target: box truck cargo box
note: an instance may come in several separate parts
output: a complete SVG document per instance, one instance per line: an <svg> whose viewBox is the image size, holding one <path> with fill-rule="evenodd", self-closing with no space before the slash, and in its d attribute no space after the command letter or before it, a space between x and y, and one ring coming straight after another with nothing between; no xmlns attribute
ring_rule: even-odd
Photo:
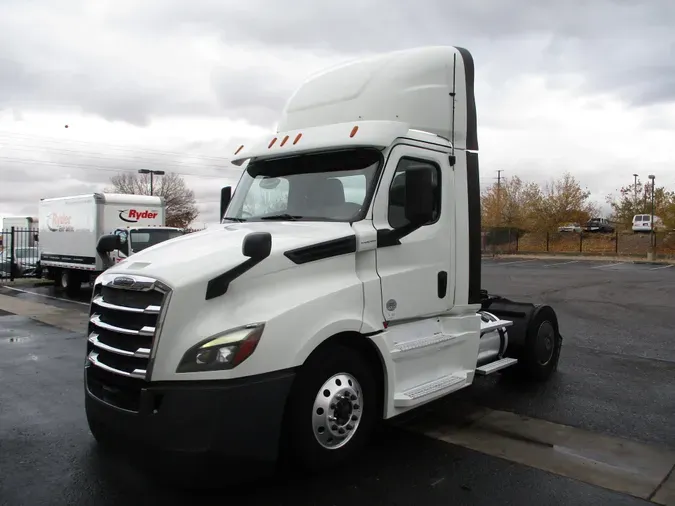
<svg viewBox="0 0 675 506"><path fill-rule="evenodd" d="M143 249L184 234L181 229L165 226L165 203L163 197L126 194L95 193L83 195L42 199L39 206L39 235L41 251L41 266L48 269L50 278L55 280L58 286L68 291L76 292L82 283L89 281L114 264Z"/></svg>

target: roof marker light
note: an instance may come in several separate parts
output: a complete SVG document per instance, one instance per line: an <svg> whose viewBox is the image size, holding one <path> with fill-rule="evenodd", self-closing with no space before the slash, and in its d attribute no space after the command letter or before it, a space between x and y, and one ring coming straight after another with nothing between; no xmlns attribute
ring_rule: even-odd
<svg viewBox="0 0 675 506"><path fill-rule="evenodd" d="M274 145L277 140L277 137L274 137L271 141L268 146L268 150L269 149Z"/></svg>
<svg viewBox="0 0 675 506"><path fill-rule="evenodd" d="M350 138L353 138L357 132L358 130L358 126L354 126L350 134Z"/></svg>
<svg viewBox="0 0 675 506"><path fill-rule="evenodd" d="M282 147L284 146L287 141L288 141L289 137L287 134L282 141L280 145Z"/></svg>
<svg viewBox="0 0 675 506"><path fill-rule="evenodd" d="M293 145L297 144L300 139L301 139L302 135L302 133L298 133L293 142Z"/></svg>
<svg viewBox="0 0 675 506"><path fill-rule="evenodd" d="M244 147L244 145L241 145L235 152L234 154L237 155Z"/></svg>

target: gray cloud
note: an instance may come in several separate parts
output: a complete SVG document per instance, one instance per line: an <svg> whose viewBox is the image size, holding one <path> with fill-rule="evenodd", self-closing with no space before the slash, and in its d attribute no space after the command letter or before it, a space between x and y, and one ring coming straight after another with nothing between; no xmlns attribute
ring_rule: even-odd
<svg viewBox="0 0 675 506"><path fill-rule="evenodd" d="M259 64L224 66L215 63L209 79L205 74L200 91L189 89L191 56L200 56L190 50L189 37L215 36L225 43L287 50L289 61L294 59L293 50L309 51L319 55L351 55L431 44L458 44L472 49L482 77L506 81L526 72L547 74L551 86L564 86L564 74L584 73L586 91L616 93L633 105L651 105L675 100L675 62L672 58L674 46L675 3L669 0L525 1L477 0L473 2L429 1L421 5L399 2L395 7L381 0L365 4L350 0L336 3L297 0L290 9L287 4L265 0L252 0L236 4L214 0L148 0L131 5L120 2L101 17L83 8L79 2L64 2L70 19L48 2L32 2L32 12L19 2L3 4L6 15L0 17L0 109L11 107L17 111L30 107L71 107L108 119L146 127L154 117L169 115L224 115L268 126L274 121L290 92L305 76L289 76ZM95 22L103 34L91 33L93 40L78 40L56 28L58 20L72 23L65 30ZM34 25L28 32L25 27L34 12L42 13L36 20L56 17L53 26ZM169 62L161 71L153 70L156 63L149 58L168 58ZM113 45L120 37L129 39L117 55ZM223 48L225 60L237 50ZM118 38L107 41L105 29ZM169 67L173 56L177 69ZM141 51L133 52L134 43Z"/></svg>
<svg viewBox="0 0 675 506"><path fill-rule="evenodd" d="M124 172L135 172L140 168L152 168L181 174L189 187L195 191L200 210L204 215L198 219L217 219L217 205L211 201L218 201L220 189L224 185L236 183L241 173L241 169L230 165L224 158L220 158L216 153L222 153L222 142L201 143L202 158L189 157L185 155L130 149L121 152L104 145L81 146L63 141L60 145L48 144L36 147L29 142L14 138L11 145L6 140L10 137L0 135L0 144L4 145L0 153L0 179L2 183L2 194L0 198L0 214L23 214L36 215L40 198L44 198L89 193L109 187L111 177ZM177 151L192 152L191 146L176 146Z"/></svg>
<svg viewBox="0 0 675 506"><path fill-rule="evenodd" d="M650 105L675 99L675 62L672 58L675 40L675 3L669 0L573 0L569 2L516 0L511 1L483 0L460 2L429 1L421 5L401 2L394 7L383 0L363 4L354 0L347 0L337 4L304 0L294 2L292 10L282 2L252 0L235 6L213 0L204 0L195 5L179 1L156 0L144 2L144 8L123 21L150 26L159 33L182 28L219 33L225 42L355 55L364 52L385 51L429 44L460 44L473 51L479 69L486 66L504 81L524 72L549 74L552 87L557 85L561 75L582 72L587 78L586 89L599 92L615 92L628 102L637 105ZM249 92L263 102L269 97L256 85ZM229 76L233 88L241 81L251 82L238 76Z"/></svg>

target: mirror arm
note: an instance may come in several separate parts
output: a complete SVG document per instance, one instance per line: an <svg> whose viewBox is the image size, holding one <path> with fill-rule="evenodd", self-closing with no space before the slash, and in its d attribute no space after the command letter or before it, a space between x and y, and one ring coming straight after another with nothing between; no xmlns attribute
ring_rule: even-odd
<svg viewBox="0 0 675 506"><path fill-rule="evenodd" d="M377 248L399 245L401 244L400 240L420 228L421 228L422 224L417 224L409 223L402 227L394 229L381 229L377 230Z"/></svg>
<svg viewBox="0 0 675 506"><path fill-rule="evenodd" d="M230 283L238 278L255 266L270 256L270 250L262 252L260 256L246 258L246 260L221 274L213 278L208 282L205 296L205 300L213 299L225 294L227 292ZM254 233L245 237L244 241L252 235L269 235L269 233Z"/></svg>
<svg viewBox="0 0 675 506"><path fill-rule="evenodd" d="M264 259L248 258L245 261L229 270L209 280L206 291L205 300L209 300L221 296L227 292L230 283L242 275Z"/></svg>

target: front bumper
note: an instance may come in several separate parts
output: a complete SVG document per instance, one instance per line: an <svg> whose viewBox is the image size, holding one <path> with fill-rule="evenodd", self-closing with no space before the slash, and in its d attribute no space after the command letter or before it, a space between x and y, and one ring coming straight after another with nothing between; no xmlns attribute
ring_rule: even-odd
<svg viewBox="0 0 675 506"><path fill-rule="evenodd" d="M155 384L129 378L118 377L90 366L85 368L85 407L89 421L105 427L107 431L127 441L165 451L195 454L204 453L216 453L242 462L268 463L273 464L277 458L284 408L295 373L289 370L235 380L215 381L166 382Z"/></svg>

